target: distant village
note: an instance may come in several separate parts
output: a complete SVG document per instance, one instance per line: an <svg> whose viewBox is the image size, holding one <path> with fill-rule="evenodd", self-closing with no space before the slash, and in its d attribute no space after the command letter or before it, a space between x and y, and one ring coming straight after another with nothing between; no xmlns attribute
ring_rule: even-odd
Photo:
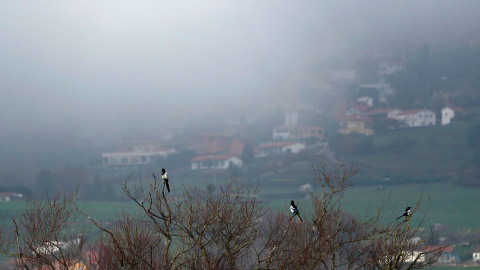
<svg viewBox="0 0 480 270"><path fill-rule="evenodd" d="M179 132L173 131L164 133L152 139L141 139L121 140L117 147L101 154L103 166L116 168L126 166L140 166L149 164L154 159L167 159L170 155L179 154L178 144L172 148L172 141L182 141L180 148L192 150L194 154L188 158L188 167L192 170L227 170L231 165L240 168L251 161L260 162L269 158L289 154L298 154L307 149L328 150L328 138L335 134L369 136L379 132L393 132L398 129L413 128L427 128L440 125L448 125L466 118L468 110L455 104L451 97L459 95L469 90L462 80L450 81L447 75L434 79L430 77L428 47L426 44L420 61L411 61L405 56L392 53L378 52L368 55L364 61L369 64L360 64L355 68L336 69L319 71L306 79L305 85L296 90L299 99L278 104L280 117L276 117L274 121L261 123L261 129L267 129L270 137L260 136L251 130L259 127L254 118L241 122L237 120L229 120L211 130L198 130L186 138L185 134L181 134L182 140L177 139ZM99 143L97 137L84 134L78 138L78 144L83 147ZM404 89L395 89L401 80L411 82L410 88L419 91L418 95L409 93ZM411 103L405 102L405 96L410 96ZM421 75L419 79L410 74Z"/></svg>

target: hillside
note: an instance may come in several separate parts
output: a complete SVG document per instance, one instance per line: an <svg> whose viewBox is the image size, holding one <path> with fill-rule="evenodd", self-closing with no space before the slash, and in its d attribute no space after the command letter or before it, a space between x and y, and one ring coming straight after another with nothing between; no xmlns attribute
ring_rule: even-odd
<svg viewBox="0 0 480 270"><path fill-rule="evenodd" d="M387 183L398 184L417 180L430 181L454 179L458 169L462 164L467 163L472 159L473 151L467 147L466 137L468 130L475 124L471 123L460 123L450 126L439 126L428 128L407 129L397 130L383 134L370 136L374 147L373 153L364 155L347 153L337 154L337 159L348 162L354 162L360 166L361 170L357 176L359 183Z"/></svg>

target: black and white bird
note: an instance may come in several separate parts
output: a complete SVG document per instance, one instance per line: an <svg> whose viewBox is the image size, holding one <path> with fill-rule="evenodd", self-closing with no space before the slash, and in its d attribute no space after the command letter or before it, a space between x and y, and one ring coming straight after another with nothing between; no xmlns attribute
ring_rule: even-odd
<svg viewBox="0 0 480 270"><path fill-rule="evenodd" d="M397 218L397 220L403 217L409 218L408 217L410 216L411 212L411 207L408 207L408 205L405 211L401 216Z"/></svg>
<svg viewBox="0 0 480 270"><path fill-rule="evenodd" d="M161 176L164 181L167 188L167 190L170 194L170 190L168 180L168 175L165 169L163 167L162 170Z"/></svg>
<svg viewBox="0 0 480 270"><path fill-rule="evenodd" d="M290 209L292 213L293 213L292 218L296 216L298 216L302 222L303 222L303 221L300 215L299 216L299 211L293 200L292 199Z"/></svg>

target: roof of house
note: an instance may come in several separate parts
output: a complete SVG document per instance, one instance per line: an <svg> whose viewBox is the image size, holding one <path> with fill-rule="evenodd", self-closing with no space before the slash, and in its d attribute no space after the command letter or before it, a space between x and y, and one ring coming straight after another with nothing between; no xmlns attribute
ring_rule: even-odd
<svg viewBox="0 0 480 270"><path fill-rule="evenodd" d="M190 162L204 161L209 160L222 160L224 161L237 156L230 154L227 154L223 155L203 155L197 156L191 159L190 158Z"/></svg>
<svg viewBox="0 0 480 270"><path fill-rule="evenodd" d="M244 144L237 139L234 139L227 145L216 147L211 146L201 150L197 151L197 154L201 155L214 154L218 155L221 154L231 154L239 156L241 156L242 152L243 152Z"/></svg>
<svg viewBox="0 0 480 270"><path fill-rule="evenodd" d="M235 139L230 143L229 150L229 154L235 155L237 156L241 156L243 152L244 146L244 144L237 139Z"/></svg>
<svg viewBox="0 0 480 270"><path fill-rule="evenodd" d="M397 114L397 116L404 115L410 115L418 113L423 111L427 111L427 109L413 109L411 110L406 110L401 112Z"/></svg>
<svg viewBox="0 0 480 270"><path fill-rule="evenodd" d="M451 106L448 106L444 108L449 108L456 112L466 112L466 110L460 107Z"/></svg>
<svg viewBox="0 0 480 270"><path fill-rule="evenodd" d="M430 252L440 248L442 248L442 252L449 252L449 253L453 252L454 247L450 245L450 246L443 247L443 248L440 246L429 246L424 249L425 252Z"/></svg>
<svg viewBox="0 0 480 270"><path fill-rule="evenodd" d="M387 114L393 110L394 109L388 108L376 108L378 109L374 109L364 113L366 114L364 115L374 115L383 114Z"/></svg>

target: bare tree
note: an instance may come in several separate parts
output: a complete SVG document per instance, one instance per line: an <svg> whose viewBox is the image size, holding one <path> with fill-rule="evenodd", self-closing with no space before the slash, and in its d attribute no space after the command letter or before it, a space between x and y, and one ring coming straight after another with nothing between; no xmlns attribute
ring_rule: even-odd
<svg viewBox="0 0 480 270"><path fill-rule="evenodd" d="M44 198L30 197L26 204L26 208L22 215L18 218L12 217L12 231L8 232L5 226L0 233L1 241L0 251L3 255L15 258L16 269L54 269L66 269L80 259L84 240L85 228L82 226L74 226L79 214L75 210L73 203L73 196L66 195L62 196L58 195L52 199L49 198L47 193ZM75 227L76 231L72 232Z"/></svg>
<svg viewBox="0 0 480 270"><path fill-rule="evenodd" d="M125 213L120 214L112 226L106 226L85 213L76 198L69 197L62 201L56 199L47 204L29 204L23 218L26 223L19 223L14 219L15 230L8 238L3 236L2 252L16 256L19 268L30 269L40 266L54 266L54 262L63 262L63 267L68 267L69 258L78 258L82 245L68 253L57 244L67 239L61 237L76 216L73 206L102 232L89 249L92 255L88 261L90 269L338 269L419 269L429 267L437 261L445 246L435 245L433 232L426 233L421 227L426 218L417 212L424 203L422 192L413 207L412 214L401 220L396 220L396 214L387 209L384 202L376 208L358 214L345 212L341 204L345 190L351 186L351 178L360 170L353 164L340 163L330 171L323 163L314 168L314 187L310 192L311 211L301 211L303 221L289 214L287 208L284 213L272 212L258 198L258 187L251 187L232 178L218 189L193 187L189 188L184 187L182 193L165 193L165 181L158 181L154 174L152 179L129 180L123 184L123 191L137 206L140 211L133 215ZM41 252L53 245L62 252ZM16 250L13 254L7 247L15 243Z"/></svg>
<svg viewBox="0 0 480 270"><path fill-rule="evenodd" d="M322 164L314 169L314 188L310 193L313 211L305 222L300 222L281 214L273 215L265 221L259 252L257 252L258 264L256 268L261 269L377 269L417 269L426 268L436 262L445 246L437 246L433 248L434 238L432 233L427 234L423 233L421 227L425 220L425 216L416 217L416 227L411 227L410 217L404 220L397 221L393 213L389 213L385 208L385 202L373 211L367 211L362 215L346 213L341 207L341 203L345 189L352 185L350 180L360 169L353 164L349 166L340 162L334 170L327 170L326 165ZM423 194L419 194L419 198L413 208L413 215L421 207L423 199Z"/></svg>

